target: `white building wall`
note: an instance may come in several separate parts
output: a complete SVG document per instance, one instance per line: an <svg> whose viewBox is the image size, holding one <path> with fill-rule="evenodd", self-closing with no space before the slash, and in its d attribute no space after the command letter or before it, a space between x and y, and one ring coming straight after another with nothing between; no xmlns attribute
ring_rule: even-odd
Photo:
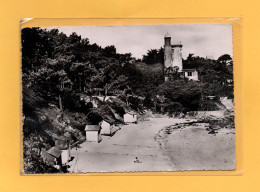
<svg viewBox="0 0 260 192"><path fill-rule="evenodd" d="M130 114L124 114L124 122L127 123L133 123L137 122L137 115L132 114L134 115Z"/></svg>
<svg viewBox="0 0 260 192"><path fill-rule="evenodd" d="M167 68L172 66L172 54L171 41L171 37L165 37L164 52L164 67Z"/></svg>
<svg viewBox="0 0 260 192"><path fill-rule="evenodd" d="M172 59L173 57L172 62L172 67L177 66L179 67L179 71L182 71L183 67L182 66L182 51L181 53L182 48L180 47L176 47L172 48Z"/></svg>
<svg viewBox="0 0 260 192"><path fill-rule="evenodd" d="M192 80L197 81L198 81L198 73L199 72L195 71L190 73L192 73L192 76L188 76L188 72L185 72L185 77Z"/></svg>
<svg viewBox="0 0 260 192"><path fill-rule="evenodd" d="M104 121L102 121L100 125L101 127L101 134L111 135L109 134L111 134L110 125L108 122Z"/></svg>
<svg viewBox="0 0 260 192"><path fill-rule="evenodd" d="M93 142L98 142L102 139L101 138L99 134L98 131L86 131L86 141Z"/></svg>
<svg viewBox="0 0 260 192"><path fill-rule="evenodd" d="M119 128L119 127L113 124L111 125L107 122L106 121L102 121L100 125L102 129L101 130L101 134L106 135L112 135L121 128Z"/></svg>
<svg viewBox="0 0 260 192"><path fill-rule="evenodd" d="M62 164L64 164L68 162L70 158L69 150L60 150L62 151L61 156Z"/></svg>

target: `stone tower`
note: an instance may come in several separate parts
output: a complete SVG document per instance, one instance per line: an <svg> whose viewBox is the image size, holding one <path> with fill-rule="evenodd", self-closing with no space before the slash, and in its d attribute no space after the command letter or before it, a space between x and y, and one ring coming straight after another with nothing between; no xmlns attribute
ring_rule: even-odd
<svg viewBox="0 0 260 192"><path fill-rule="evenodd" d="M196 69L183 69L182 56L182 49L183 45L179 42L171 44L171 36L167 33L164 37L164 75L165 81L167 81L171 78L174 78L176 72L183 74L181 76L189 79L195 81L199 81L198 72Z"/></svg>
<svg viewBox="0 0 260 192"><path fill-rule="evenodd" d="M177 44L174 44L170 47L172 47L172 67L178 66L177 67L180 69L177 71L181 72L183 70L182 57L182 46L184 46L180 43L175 43Z"/></svg>
<svg viewBox="0 0 260 192"><path fill-rule="evenodd" d="M181 72L183 68L182 65L182 46L183 46L180 42L178 43L171 44L171 36L167 33L164 38L164 66L167 70L168 67L173 67L171 68L178 67L178 71Z"/></svg>
<svg viewBox="0 0 260 192"><path fill-rule="evenodd" d="M164 38L165 42L164 40L164 67L166 68L171 67L172 63L172 53L171 42L171 38L169 34L167 33Z"/></svg>

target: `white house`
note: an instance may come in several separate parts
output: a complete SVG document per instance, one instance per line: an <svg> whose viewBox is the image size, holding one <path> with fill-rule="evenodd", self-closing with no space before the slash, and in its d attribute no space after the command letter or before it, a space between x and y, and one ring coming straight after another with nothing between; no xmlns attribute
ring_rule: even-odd
<svg viewBox="0 0 260 192"><path fill-rule="evenodd" d="M198 81L198 73L196 69L183 69L182 72L184 73L184 77L185 77L192 80L197 81Z"/></svg>
<svg viewBox="0 0 260 192"><path fill-rule="evenodd" d="M97 142L97 143L101 141L101 129L100 125L86 125L85 129L86 135L86 141L93 142Z"/></svg>
<svg viewBox="0 0 260 192"><path fill-rule="evenodd" d="M128 113L124 114L123 119L124 117L124 123L137 123L137 114L136 114L133 112L126 112Z"/></svg>
<svg viewBox="0 0 260 192"><path fill-rule="evenodd" d="M105 119L100 122L101 130L101 134L104 135L110 135L110 136L115 134L116 131L120 129L116 124L115 126L115 121L113 119L109 118Z"/></svg>

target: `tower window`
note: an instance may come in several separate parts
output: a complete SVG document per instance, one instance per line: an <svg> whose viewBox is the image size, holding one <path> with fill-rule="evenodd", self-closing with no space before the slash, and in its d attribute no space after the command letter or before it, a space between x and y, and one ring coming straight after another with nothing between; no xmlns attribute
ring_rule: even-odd
<svg viewBox="0 0 260 192"><path fill-rule="evenodd" d="M188 76L192 76L192 72L188 72Z"/></svg>

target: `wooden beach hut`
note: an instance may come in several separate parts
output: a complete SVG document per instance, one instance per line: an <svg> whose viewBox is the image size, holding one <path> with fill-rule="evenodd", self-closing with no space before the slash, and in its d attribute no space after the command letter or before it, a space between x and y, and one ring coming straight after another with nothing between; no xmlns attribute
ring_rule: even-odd
<svg viewBox="0 0 260 192"><path fill-rule="evenodd" d="M86 125L85 127L86 137L86 141L91 142L97 142L97 143L101 141L101 129L100 125Z"/></svg>
<svg viewBox="0 0 260 192"><path fill-rule="evenodd" d="M69 141L68 137L59 137L59 139L56 139L55 142L55 146L57 146L61 151L61 160L62 164L66 164L71 158L70 139ZM66 136L66 133L65 134Z"/></svg>
<svg viewBox="0 0 260 192"><path fill-rule="evenodd" d="M101 134L103 135L107 135L111 136L114 135L117 130L119 130L119 127L115 124L115 120L114 120L111 118L108 117L106 118L100 122L101 130Z"/></svg>
<svg viewBox="0 0 260 192"><path fill-rule="evenodd" d="M135 112L131 111L126 113L125 113L123 117L124 119L124 123L137 123L137 114Z"/></svg>
<svg viewBox="0 0 260 192"><path fill-rule="evenodd" d="M46 152L50 155L51 155L52 158L48 157L47 156L45 153L45 158L46 156L50 164L54 165L58 165L60 167L62 165L61 156L62 151L56 146L53 147Z"/></svg>

